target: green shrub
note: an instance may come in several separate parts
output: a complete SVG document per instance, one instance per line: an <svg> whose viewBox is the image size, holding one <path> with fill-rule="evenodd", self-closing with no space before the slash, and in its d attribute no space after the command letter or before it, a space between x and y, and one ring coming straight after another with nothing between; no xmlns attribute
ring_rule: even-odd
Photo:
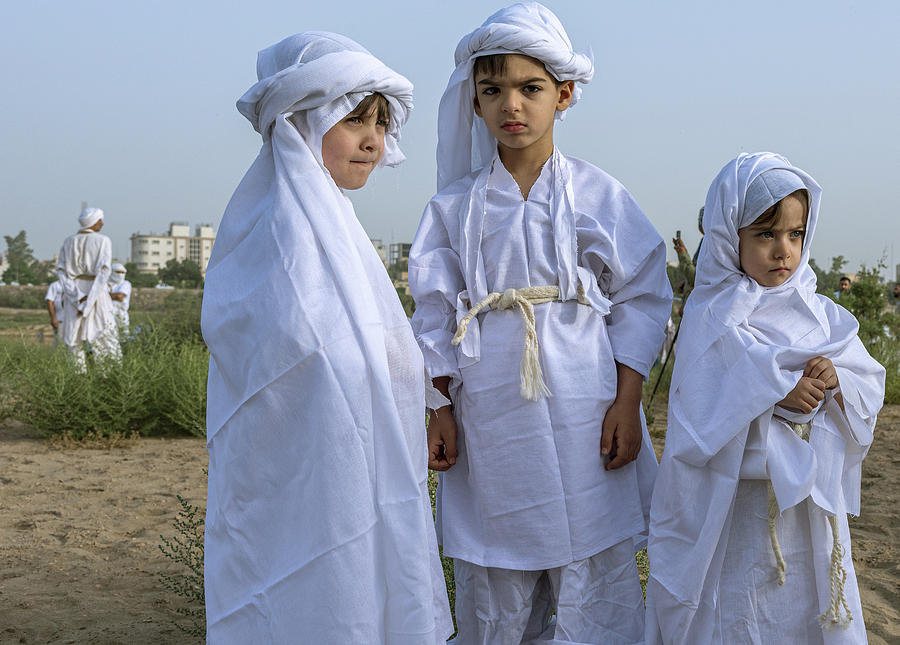
<svg viewBox="0 0 900 645"><path fill-rule="evenodd" d="M35 344L7 343L5 347L3 389L11 401L5 406L8 414L49 434L68 433L76 440L90 433L102 436L129 435L136 432L144 436L177 433L203 436L205 425L205 393L208 359L206 347L198 343L180 343L164 335L146 331L124 346L122 361L90 362L86 373L79 373L66 351Z"/></svg>
<svg viewBox="0 0 900 645"><path fill-rule="evenodd" d="M175 612L188 619L187 625L175 621L176 627L189 635L206 640L204 573L204 520L205 510L186 501L181 495L176 495L181 507L173 524L175 535L171 538L160 536L161 543L157 546L166 558L180 567L182 572L172 575L160 572L158 576L162 585L169 591L181 598L186 606L175 607Z"/></svg>

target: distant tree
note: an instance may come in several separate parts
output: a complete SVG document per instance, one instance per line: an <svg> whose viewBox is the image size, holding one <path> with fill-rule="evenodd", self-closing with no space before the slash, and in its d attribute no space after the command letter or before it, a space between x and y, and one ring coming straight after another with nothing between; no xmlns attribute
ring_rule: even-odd
<svg viewBox="0 0 900 645"><path fill-rule="evenodd" d="M203 280L200 266L192 260L186 259L180 262L173 259L167 261L166 266L158 270L159 279L166 284L174 287L187 288L199 288L202 284Z"/></svg>
<svg viewBox="0 0 900 645"><path fill-rule="evenodd" d="M124 264L126 271L126 279L131 282L133 287L155 287L160 280L157 274L141 272L138 268L137 264L133 262L127 262Z"/></svg>
<svg viewBox="0 0 900 645"><path fill-rule="evenodd" d="M814 259L810 258L809 262L810 266L815 272L817 279L817 292L830 297L838 290L840 277L844 274L843 268L847 264L847 260L841 255L831 258L831 267L828 272L818 266Z"/></svg>
<svg viewBox="0 0 900 645"><path fill-rule="evenodd" d="M43 284L47 282L54 267L50 267L51 262L41 262L36 259L26 239L26 232L22 230L15 236L4 236L7 247L7 258L9 266L2 276L3 282L17 282L21 284Z"/></svg>
<svg viewBox="0 0 900 645"><path fill-rule="evenodd" d="M406 289L402 287L395 287L402 306L407 316L411 318L415 310L415 302L412 296L408 293Z"/></svg>

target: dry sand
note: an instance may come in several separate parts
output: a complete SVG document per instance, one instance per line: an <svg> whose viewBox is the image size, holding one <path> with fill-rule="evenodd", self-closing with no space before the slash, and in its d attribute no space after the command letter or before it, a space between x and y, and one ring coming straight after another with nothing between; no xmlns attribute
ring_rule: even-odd
<svg viewBox="0 0 900 645"><path fill-rule="evenodd" d="M176 493L199 505L204 505L206 453L202 439L145 439L111 450L55 447L29 428L7 420L0 427L0 643L52 644L73 643L145 645L195 643L172 624L180 618L173 611L180 601L160 586L156 575L158 571L179 572L179 567L166 559L158 549L159 535L173 536L172 522L179 509ZM871 644L900 643L900 524L897 501L900 454L900 406L888 406L880 415L875 444L864 465L862 517L851 521L853 549ZM660 435L666 409L657 407L654 435Z"/></svg>

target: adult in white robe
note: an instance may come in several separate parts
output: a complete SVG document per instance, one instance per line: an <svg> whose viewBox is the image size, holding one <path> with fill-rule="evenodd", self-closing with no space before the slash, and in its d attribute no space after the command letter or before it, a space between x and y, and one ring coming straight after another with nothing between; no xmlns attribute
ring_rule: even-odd
<svg viewBox="0 0 900 645"><path fill-rule="evenodd" d="M64 291L64 308L63 339L81 371L85 369L84 343L89 343L96 359L103 360L109 359L118 360L121 356L112 304L107 287L107 283L111 269L111 240L99 232L103 225L103 210L96 208L85 208L79 217L80 230L64 240L59 252L56 273Z"/></svg>
<svg viewBox="0 0 900 645"><path fill-rule="evenodd" d="M643 603L633 556L645 536L656 461L643 419L643 446L635 462L607 472L600 445L603 420L617 393L617 362L647 376L661 344L671 305L671 291L665 271L665 247L659 235L621 184L593 165L554 151L525 199L497 154L497 142L472 112L474 58L492 53L521 53L539 59L556 79L590 80L593 68L590 58L574 52L558 19L542 5L531 3L501 10L461 41L456 53L457 68L442 99L439 118L438 193L427 205L410 253L409 284L417 306L412 322L430 375L449 377L459 452L454 466L441 474L437 524L445 555L456 558L458 643L519 642L519 638L549 638L552 643L576 642L564 630L580 623L580 633L612 643L634 643L643 637ZM534 323L544 381L552 395L529 400L519 392L525 330L520 310L487 310L471 320L458 347L451 342L468 308L494 292L549 285L559 287L559 297L534 307ZM549 583L550 603L533 602L533 616L519 616L518 596L542 593L541 576ZM556 608L557 625L547 625L540 607ZM481 624L468 634L461 613Z"/></svg>
<svg viewBox="0 0 900 645"><path fill-rule="evenodd" d="M861 462L868 449L884 393L884 369L870 357L857 336L858 324L851 314L831 300L815 293L816 278L808 262L822 191L812 178L778 154L742 154L723 168L707 193L704 218L705 237L698 261L695 288L686 304L670 391L666 444L653 497L649 545L650 577L647 589L647 643L685 644L792 643L866 643L866 636L850 550L847 514L859 514ZM741 271L738 230L749 225L770 206L800 188L808 192L809 209L801 256L796 271L779 287L763 287ZM844 411L832 389L810 415L801 415L776 405L796 386L808 361L819 355L831 360L837 373Z"/></svg>
<svg viewBox="0 0 900 645"><path fill-rule="evenodd" d="M391 106L382 164L395 165L404 159L396 144L411 107L412 85L350 39L326 32L309 32L290 37L258 54L258 81L237 104L263 138L262 150L233 195L221 223L206 276L201 328L211 353L208 388L207 435L210 459L205 551L207 638L210 643L284 643L417 645L442 643L453 632L427 493L424 366L407 319L381 260L354 214L352 204L333 181L322 161L322 136L373 91L382 94Z"/></svg>
<svg viewBox="0 0 900 645"><path fill-rule="evenodd" d="M126 268L120 263L113 263L109 281L109 290L113 305L113 309L120 338L127 336L129 332L130 322L129 312L130 304L130 298L132 291L132 284L126 278Z"/></svg>

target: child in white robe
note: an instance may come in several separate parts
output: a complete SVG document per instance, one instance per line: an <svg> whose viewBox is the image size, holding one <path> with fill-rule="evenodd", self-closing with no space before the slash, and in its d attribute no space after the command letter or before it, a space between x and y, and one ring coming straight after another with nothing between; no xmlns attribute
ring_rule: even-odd
<svg viewBox="0 0 900 645"><path fill-rule="evenodd" d="M120 340L125 338L129 335L130 320L129 316L130 298L132 291L132 285L129 281L125 279L126 273L125 266L120 263L113 263L109 279L109 289Z"/></svg>
<svg viewBox="0 0 900 645"><path fill-rule="evenodd" d="M437 194L427 206L410 253L409 284L417 306L412 321L429 371L454 404L432 413L429 429L430 466L442 472L438 500L439 530L445 552L455 560L458 644L517 644L537 637L553 643L637 643L643 639L643 601L633 554L646 533L649 496L657 464L640 411L640 390L661 344L671 304L663 241L625 189L613 178L587 162L563 155L553 144L553 124L581 94L575 82L589 82L594 68L590 57L575 53L558 19L542 5L531 3L502 9L460 42L456 52L457 67L440 103Z"/></svg>
<svg viewBox="0 0 900 645"><path fill-rule="evenodd" d="M687 302L670 390L667 437L652 504L649 547L650 575L647 591L647 644L866 643L866 635L851 555L847 513L859 514L861 462L871 442L884 391L884 369L870 357L857 336L858 324L847 310L815 292L816 278L807 261L819 210L821 189L809 175L774 153L741 154L722 169L708 192L704 218L705 237L698 261L695 288Z"/></svg>
<svg viewBox="0 0 900 645"><path fill-rule="evenodd" d="M259 52L258 81L237 104L263 138L262 150L231 198L221 223L206 276L201 329L211 352L207 413L209 481L205 545L207 641L214 644L284 643L414 645L441 644L453 632L427 492L424 365L404 311L383 265L342 190L361 188L376 165L396 165L404 159L396 144L412 105L412 85L349 38L326 32L305 32Z"/></svg>

